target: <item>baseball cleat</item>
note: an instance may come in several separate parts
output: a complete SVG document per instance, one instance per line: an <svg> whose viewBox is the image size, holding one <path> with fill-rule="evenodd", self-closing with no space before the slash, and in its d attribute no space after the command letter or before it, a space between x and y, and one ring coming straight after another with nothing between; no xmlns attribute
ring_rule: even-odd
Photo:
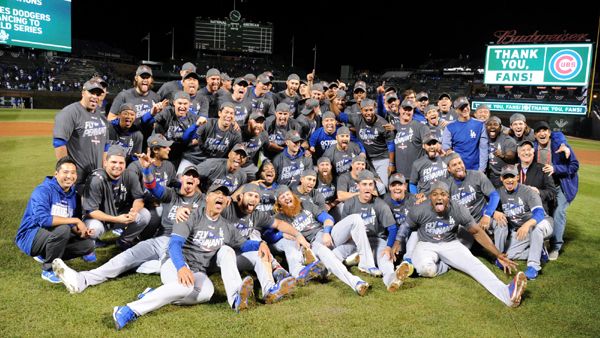
<svg viewBox="0 0 600 338"><path fill-rule="evenodd" d="M298 284L303 286L307 284L311 280L317 278L326 278L327 270L324 266L320 261L316 261L308 265L303 268L296 279Z"/></svg>
<svg viewBox="0 0 600 338"><path fill-rule="evenodd" d="M304 247L302 249L304 260L304 265L308 265L316 261L317 261L317 259L312 250Z"/></svg>
<svg viewBox="0 0 600 338"><path fill-rule="evenodd" d="M395 273L394 279L386 289L390 292L394 292L398 290L405 280L410 275L411 269L412 264L408 263L409 262L404 261L396 268Z"/></svg>
<svg viewBox="0 0 600 338"><path fill-rule="evenodd" d="M370 268L360 267L359 265L358 270L364 273L368 274L373 277L382 277L383 275L381 271L376 267L368 267Z"/></svg>
<svg viewBox="0 0 600 338"><path fill-rule="evenodd" d="M527 278L523 272L518 272L511 283L508 285L508 289L510 297L512 303L512 307L518 307L520 304L522 296L526 288L527 284Z"/></svg>
<svg viewBox="0 0 600 338"><path fill-rule="evenodd" d="M112 314L115 327L118 330L122 329L126 324L137 319L137 315L126 305L124 306L115 306L113 310L113 314Z"/></svg>
<svg viewBox="0 0 600 338"><path fill-rule="evenodd" d="M82 259L86 262L90 262L90 263L98 261L97 260L97 259L95 251L92 251L92 252L86 255L82 256Z"/></svg>
<svg viewBox="0 0 600 338"><path fill-rule="evenodd" d="M360 261L360 257L358 253L356 252L349 256L344 260L344 264L349 267L358 265Z"/></svg>
<svg viewBox="0 0 600 338"><path fill-rule="evenodd" d="M61 281L55 274L52 270L43 270L41 274L41 278L51 283L56 284L61 283Z"/></svg>
<svg viewBox="0 0 600 338"><path fill-rule="evenodd" d="M355 285L355 292L360 296L365 296L370 286L368 283L361 280Z"/></svg>
<svg viewBox="0 0 600 338"><path fill-rule="evenodd" d="M291 274L286 270L280 266L273 271L273 275L275 282L279 282L284 279L291 276Z"/></svg>
<svg viewBox="0 0 600 338"><path fill-rule="evenodd" d="M537 278L539 273L540 272L533 267L532 266L528 266L524 273L528 280L533 280Z"/></svg>
<svg viewBox="0 0 600 338"><path fill-rule="evenodd" d="M253 292L254 281L253 281L252 277L248 276L243 279L243 280L239 290L234 299L232 308L238 313L242 311L247 309L249 305L249 298L252 296Z"/></svg>
<svg viewBox="0 0 600 338"><path fill-rule="evenodd" d="M53 271L60 280L71 294L80 293L81 291L78 286L78 273L74 270L67 266L62 259L58 258L53 261L52 266Z"/></svg>
<svg viewBox="0 0 600 338"><path fill-rule="evenodd" d="M263 298L266 304L272 304L281 300L285 296L291 293L296 284L296 279L290 276L283 279L275 284L269 289L267 294Z"/></svg>
<svg viewBox="0 0 600 338"><path fill-rule="evenodd" d="M40 255L36 256L33 257L33 258L36 262L44 264L43 263L45 262L45 258Z"/></svg>
<svg viewBox="0 0 600 338"><path fill-rule="evenodd" d="M113 235L118 236L116 237L120 237L123 234L124 230L123 228L116 228L111 231Z"/></svg>
<svg viewBox="0 0 600 338"><path fill-rule="evenodd" d="M549 262L550 261L554 261L558 259L559 255L559 250L552 250L548 255Z"/></svg>

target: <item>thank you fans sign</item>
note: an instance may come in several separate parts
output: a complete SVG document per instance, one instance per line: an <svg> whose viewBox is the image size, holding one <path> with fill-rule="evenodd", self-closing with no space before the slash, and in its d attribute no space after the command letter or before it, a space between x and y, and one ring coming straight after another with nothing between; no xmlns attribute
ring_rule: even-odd
<svg viewBox="0 0 600 338"><path fill-rule="evenodd" d="M543 86L547 85L560 86L586 86L589 78L592 44L554 44L552 45L523 45L501 46L488 46L486 60L484 80L484 84L517 85L534 85Z"/></svg>

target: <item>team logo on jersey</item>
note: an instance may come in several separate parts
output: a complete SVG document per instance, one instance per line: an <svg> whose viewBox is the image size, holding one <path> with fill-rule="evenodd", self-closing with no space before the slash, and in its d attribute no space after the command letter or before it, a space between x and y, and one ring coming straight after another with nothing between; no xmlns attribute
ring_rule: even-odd
<svg viewBox="0 0 600 338"><path fill-rule="evenodd" d="M362 140L364 144L373 144L375 139L377 139L379 135L379 131L375 128L370 128L364 127L360 129L359 134L360 139Z"/></svg>
<svg viewBox="0 0 600 338"><path fill-rule="evenodd" d="M219 228L218 234L211 230L200 230L193 236L192 241L201 251L206 252L211 252L215 251L221 247L224 243L224 236L223 229Z"/></svg>
<svg viewBox="0 0 600 338"><path fill-rule="evenodd" d="M583 63L581 55L573 50L567 49L558 52L551 57L548 65L549 67L550 74L557 79L564 81L569 80L577 76L581 72Z"/></svg>

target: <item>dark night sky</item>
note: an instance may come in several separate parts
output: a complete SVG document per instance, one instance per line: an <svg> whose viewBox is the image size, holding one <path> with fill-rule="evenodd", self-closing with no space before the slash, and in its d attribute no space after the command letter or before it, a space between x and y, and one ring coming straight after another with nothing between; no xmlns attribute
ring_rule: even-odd
<svg viewBox="0 0 600 338"><path fill-rule="evenodd" d="M576 6L579 10L561 8L542 2L537 5L522 5L523 1L495 1L493 11L484 11L480 5L449 3L439 8L418 1L410 3L403 1L367 1L359 5L345 1L298 1L289 9L291 2L279 1L237 0L236 7L247 21L268 21L274 24L274 52L289 63L292 36L295 36L295 64L308 70L312 68L313 58L312 47L317 44L317 62L319 70L337 73L341 64L352 64L357 69L367 68L378 70L386 68L413 67L430 58L456 57L460 54L482 59L485 54L485 44L494 40L493 31L515 29L521 34L530 34L537 30L540 34L587 33L592 41L596 40L600 6L592 6L586 9ZM148 2L106 0L101 2L91 1L73 1L72 6L72 37L99 40L121 48L140 59L146 57L146 43L140 40L150 31L152 35L152 60L169 59L171 48L170 37L165 35L174 25L176 32L176 58L192 53L193 25L195 16L223 18L233 9L233 1L196 1L170 0L152 10L144 8ZM99 19L90 21L92 15Z"/></svg>

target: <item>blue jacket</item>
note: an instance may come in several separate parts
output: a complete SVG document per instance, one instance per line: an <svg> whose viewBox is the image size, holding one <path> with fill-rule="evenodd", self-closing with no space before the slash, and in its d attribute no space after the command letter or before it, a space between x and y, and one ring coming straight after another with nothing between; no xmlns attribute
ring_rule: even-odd
<svg viewBox="0 0 600 338"><path fill-rule="evenodd" d="M55 177L46 177L44 181L34 189L26 208L19 228L15 238L15 242L19 249L30 256L33 241L40 227L48 228L52 228L52 224L53 216L72 217L76 206L76 194L73 186L66 194L60 186Z"/></svg>
<svg viewBox="0 0 600 338"><path fill-rule="evenodd" d="M554 172L553 176L556 183L559 184L568 202L571 203L575 198L578 191L578 175L579 163L572 148L567 144L564 135L560 132L552 131L550 137L551 143L552 161ZM570 157L567 159L564 152L556 153L562 143L564 144L570 149L571 153ZM536 155L537 154L538 142L536 141L534 146Z"/></svg>

